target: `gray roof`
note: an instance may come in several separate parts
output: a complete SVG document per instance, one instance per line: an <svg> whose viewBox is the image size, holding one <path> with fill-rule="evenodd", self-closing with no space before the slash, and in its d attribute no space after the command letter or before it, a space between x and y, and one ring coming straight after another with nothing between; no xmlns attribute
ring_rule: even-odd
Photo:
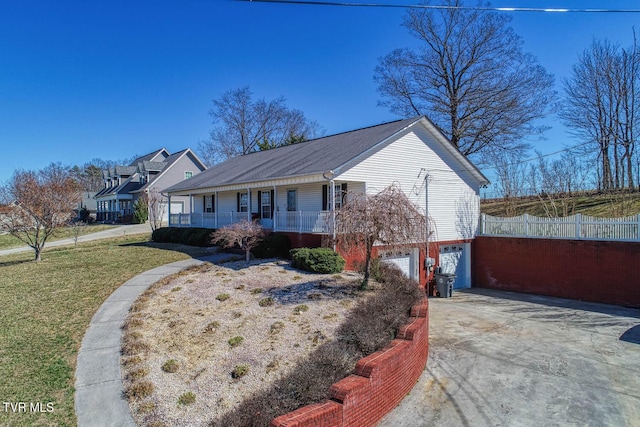
<svg viewBox="0 0 640 427"><path fill-rule="evenodd" d="M163 152L165 152L168 156L168 152L163 148L162 148L146 155L139 157L131 162L129 166L136 166L141 162L147 161L151 161L159 154ZM163 157L162 161L163 159L164 161L164 155Z"/></svg>
<svg viewBox="0 0 640 427"><path fill-rule="evenodd" d="M137 167L135 166L115 166L115 175L119 176L126 175L132 175L137 172Z"/></svg>
<svg viewBox="0 0 640 427"><path fill-rule="evenodd" d="M144 161L139 164L139 166L140 170L149 171L158 171L162 170L165 166L166 164L166 160L162 162L158 162Z"/></svg>
<svg viewBox="0 0 640 427"><path fill-rule="evenodd" d="M335 169L345 163L417 121L422 117L416 117L392 122L320 138L296 144L269 150L256 152L230 159L206 170L165 190L169 192L252 182L283 178L294 176L316 174Z"/></svg>

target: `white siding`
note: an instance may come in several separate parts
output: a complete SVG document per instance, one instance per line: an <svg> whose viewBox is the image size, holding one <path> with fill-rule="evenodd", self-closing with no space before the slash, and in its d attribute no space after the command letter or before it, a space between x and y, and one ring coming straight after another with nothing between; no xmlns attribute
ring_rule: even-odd
<svg viewBox="0 0 640 427"><path fill-rule="evenodd" d="M427 132L420 127L415 127L410 130L338 176L338 180L366 182L367 193L373 194L392 184L397 184L414 203L424 210L426 205L425 182L425 173L429 174L429 214L436 227L432 241L446 241L472 238L476 233L479 211L479 187L477 182L451 154Z"/></svg>

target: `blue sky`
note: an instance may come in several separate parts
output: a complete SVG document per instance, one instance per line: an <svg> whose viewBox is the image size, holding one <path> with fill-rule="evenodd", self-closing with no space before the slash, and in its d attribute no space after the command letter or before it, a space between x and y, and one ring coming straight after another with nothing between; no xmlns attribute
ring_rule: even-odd
<svg viewBox="0 0 640 427"><path fill-rule="evenodd" d="M319 121L328 135L399 118L377 105L378 97L372 73L380 58L396 47L413 46L415 42L400 25L405 10L392 8L336 7L235 2L230 0L80 1L0 0L0 181L7 180L15 168L36 169L56 160L68 165L81 164L94 158L119 159L165 147L172 152L188 147L197 148L198 141L206 139L211 128L210 101L229 89L249 85L257 98L286 97L288 106L304 111L309 118ZM633 24L640 32L640 14L511 13L513 29L524 38L524 49L532 53L555 77L559 90L562 79L568 77L573 63L594 38L607 38L624 46L631 44ZM640 8L636 1L606 0L595 1L561 0L499 0L491 5L519 7ZM546 154L574 142L554 116L544 122L552 127L544 141L535 141L537 148ZM385 0L386 4L415 4L419 0Z"/></svg>

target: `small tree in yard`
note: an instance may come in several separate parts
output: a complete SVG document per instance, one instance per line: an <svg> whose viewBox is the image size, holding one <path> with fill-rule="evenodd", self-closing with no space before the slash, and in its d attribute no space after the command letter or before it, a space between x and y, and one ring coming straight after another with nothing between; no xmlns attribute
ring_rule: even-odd
<svg viewBox="0 0 640 427"><path fill-rule="evenodd" d="M245 220L219 229L212 234L212 241L228 248L238 246L245 252L247 264L250 260L250 251L258 245L265 235L264 229L259 224Z"/></svg>
<svg viewBox="0 0 640 427"><path fill-rule="evenodd" d="M74 215L74 210L81 201L81 189L76 181L72 178L67 170L58 164L53 164L39 171L27 171L21 170L15 171L11 179L0 188L0 196L1 202L7 205L6 213L0 224L0 229L6 231L34 249L36 262L41 260L41 253L47 240L56 229L67 224Z"/></svg>
<svg viewBox="0 0 640 427"><path fill-rule="evenodd" d="M346 204L336 212L336 220L337 242L340 247L348 251L355 250L364 251L365 258L364 277L360 288L364 290L368 287L368 283L371 272L372 249L376 242L385 246L397 247L412 243L422 242L426 240L426 219L417 206L396 186L392 185L375 195L370 195L362 193L350 193Z"/></svg>
<svg viewBox="0 0 640 427"><path fill-rule="evenodd" d="M134 217L134 222L138 224L142 224L146 222L149 216L148 205L148 198L146 193L137 199L134 205L134 211L133 215Z"/></svg>
<svg viewBox="0 0 640 427"><path fill-rule="evenodd" d="M149 189L148 198L148 216L150 224L152 231L156 230L162 226L162 220L164 216L166 209L166 205L164 202L163 197L156 187Z"/></svg>

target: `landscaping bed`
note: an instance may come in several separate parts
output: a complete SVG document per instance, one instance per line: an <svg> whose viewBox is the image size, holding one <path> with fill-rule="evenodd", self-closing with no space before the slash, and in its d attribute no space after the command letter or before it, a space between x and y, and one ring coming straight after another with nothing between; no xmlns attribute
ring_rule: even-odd
<svg viewBox="0 0 640 427"><path fill-rule="evenodd" d="M134 417L139 425L267 425L271 418L327 396L329 384L350 373L359 357L374 351L393 338L396 326L407 318L406 300L402 316L387 316L381 306L382 285L374 284L369 292L356 291L362 278L359 274L347 273L329 275L311 274L292 269L287 261L270 260L245 267L243 262L204 267L154 285L135 303L126 325L122 359L125 385ZM370 314L376 310L390 325L364 324L372 330L363 332L361 321L366 312ZM410 299L415 301L419 293L414 284L415 292ZM272 391L279 388L286 396L280 396Z"/></svg>

